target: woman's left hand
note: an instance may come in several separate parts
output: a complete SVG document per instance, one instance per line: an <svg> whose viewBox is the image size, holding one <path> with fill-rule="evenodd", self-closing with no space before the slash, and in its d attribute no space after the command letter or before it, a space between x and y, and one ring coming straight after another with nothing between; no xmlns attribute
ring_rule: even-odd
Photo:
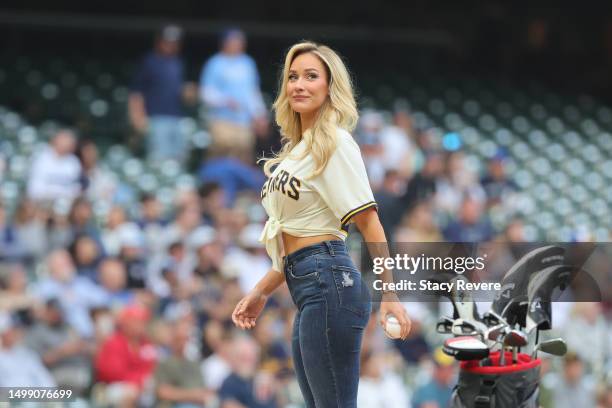
<svg viewBox="0 0 612 408"><path fill-rule="evenodd" d="M405 309L395 293L383 293L380 305L379 317L379 321L384 331L386 316L390 314L396 317L401 327L401 334L400 338L405 341L411 329L411 321Z"/></svg>

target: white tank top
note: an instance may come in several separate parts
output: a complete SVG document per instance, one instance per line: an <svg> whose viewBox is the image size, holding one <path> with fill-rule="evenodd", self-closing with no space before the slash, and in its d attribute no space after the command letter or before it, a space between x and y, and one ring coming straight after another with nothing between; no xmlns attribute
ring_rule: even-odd
<svg viewBox="0 0 612 408"><path fill-rule="evenodd" d="M344 240L348 234L348 225L354 215L376 205L358 144L346 130L337 129L337 148L322 173L313 178L307 179L312 172L314 163L310 155L299 158L306 148L304 138L294 147L290 155L277 166L261 190L262 203L269 217L260 236L260 241L264 243L276 271L282 272L284 254L281 234L282 230L292 236L303 237L331 234Z"/></svg>

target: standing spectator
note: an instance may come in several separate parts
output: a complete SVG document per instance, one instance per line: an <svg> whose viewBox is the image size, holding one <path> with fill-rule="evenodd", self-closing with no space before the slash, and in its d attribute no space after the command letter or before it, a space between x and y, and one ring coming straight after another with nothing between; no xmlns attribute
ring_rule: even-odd
<svg viewBox="0 0 612 408"><path fill-rule="evenodd" d="M58 386L72 389L77 394L82 395L91 382L91 358L93 354L93 345L85 341L66 324L60 304L56 298L47 301L42 314L42 319L32 327L26 338L27 344L41 356L43 362L47 366Z"/></svg>
<svg viewBox="0 0 612 408"><path fill-rule="evenodd" d="M156 351L154 345L147 339L146 332L150 314L147 309L138 305L130 305L122 310L118 318L118 330L103 343L95 359L96 376L98 380L108 384L105 390L105 399L113 406L125 404L125 406L134 406L152 376L156 362Z"/></svg>
<svg viewBox="0 0 612 408"><path fill-rule="evenodd" d="M56 384L51 375L44 366L36 353L20 344L23 334L20 322L13 316L6 314L0 314L0 387L54 387Z"/></svg>
<svg viewBox="0 0 612 408"><path fill-rule="evenodd" d="M27 188L28 196L36 202L51 203L59 199L71 201L81 192L80 178L81 172L81 166L78 159L74 154L76 145L76 135L70 130L61 128L52 138L50 144L33 158Z"/></svg>
<svg viewBox="0 0 612 408"><path fill-rule="evenodd" d="M248 163L254 160L255 135L254 131L259 134L267 132L267 125L266 108L259 87L259 76L256 65L253 59L245 53L246 41L244 33L238 29L233 28L225 31L221 37L221 50L206 62L202 71L200 82L200 94L208 110L212 140L210 151L210 156L235 156Z"/></svg>
<svg viewBox="0 0 612 408"><path fill-rule="evenodd" d="M182 161L186 158L187 150L187 143L180 131L179 121L183 113L182 98L188 94L189 85L184 84L184 69L183 62L179 56L182 34L182 29L175 25L169 25L162 28L155 40L155 49L144 57L133 80L128 104L129 116L132 126L147 137L148 153L149 160L154 161L172 158Z"/></svg>
<svg viewBox="0 0 612 408"><path fill-rule="evenodd" d="M172 354L157 365L154 376L159 407L188 408L202 407L203 403L207 403L215 397L215 393L205 388L200 368L197 362L186 357L186 347L190 339L191 333L194 329L189 321L177 321L173 327L171 349Z"/></svg>
<svg viewBox="0 0 612 408"><path fill-rule="evenodd" d="M439 347L433 354L433 358L434 366L433 375L430 381L422 386L416 389L412 401L413 408L443 408L448 407L451 399L455 376L454 359L444 354Z"/></svg>

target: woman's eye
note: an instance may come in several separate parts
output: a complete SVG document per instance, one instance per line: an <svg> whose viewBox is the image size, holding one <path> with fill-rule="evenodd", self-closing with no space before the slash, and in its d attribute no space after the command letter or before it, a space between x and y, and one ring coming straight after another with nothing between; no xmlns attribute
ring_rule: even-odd
<svg viewBox="0 0 612 408"><path fill-rule="evenodd" d="M289 80L293 80L297 79L297 76L295 74L291 74L291 76L290 74L288 78Z"/></svg>
<svg viewBox="0 0 612 408"><path fill-rule="evenodd" d="M317 75L315 74L308 74L308 79L316 79L317 77Z"/></svg>

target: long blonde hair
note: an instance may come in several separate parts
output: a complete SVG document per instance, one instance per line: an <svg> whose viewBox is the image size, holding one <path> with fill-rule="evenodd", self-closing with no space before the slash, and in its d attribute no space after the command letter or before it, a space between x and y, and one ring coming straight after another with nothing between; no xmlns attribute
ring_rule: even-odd
<svg viewBox="0 0 612 408"><path fill-rule="evenodd" d="M314 162L313 172L309 177L315 177L324 170L337 145L336 140L336 128L339 127L350 132L356 127L358 115L351 78L348 71L341 58L329 47L311 42L302 42L292 46L287 53L279 85L279 93L273 105L276 122L280 128L282 148L278 154L271 158L262 158L265 162L264 171L268 178L272 172L271 168L286 158L303 137L306 143L306 149L304 155L311 154ZM329 91L329 95L320 108L316 119L312 127L302 135L300 115L292 109L286 92L289 72L292 63L297 56L306 53L311 53L318 57L326 68Z"/></svg>

